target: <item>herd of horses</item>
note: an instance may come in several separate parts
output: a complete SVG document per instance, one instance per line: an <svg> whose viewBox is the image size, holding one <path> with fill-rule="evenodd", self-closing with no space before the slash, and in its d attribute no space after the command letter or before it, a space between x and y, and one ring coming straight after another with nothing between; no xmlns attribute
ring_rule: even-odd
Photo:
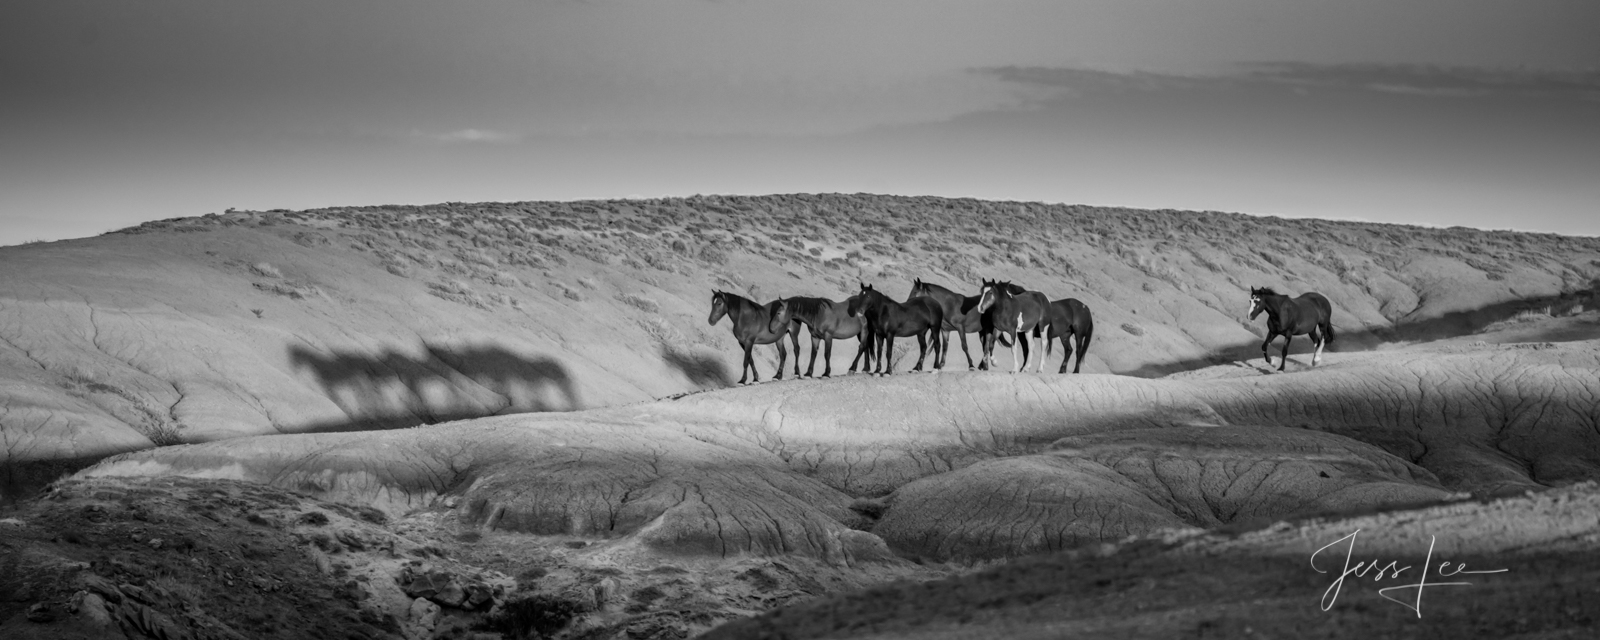
<svg viewBox="0 0 1600 640"><path fill-rule="evenodd" d="M933 353L932 372L943 369L951 332L957 333L970 370L995 368L993 352L997 342L1009 343L1013 354L1013 373L1025 370L1031 351L1038 354L1034 370L1040 373L1056 339L1065 349L1059 373L1066 373L1075 352L1078 356L1071 372L1078 373L1093 335L1093 317L1087 305L1073 298L1052 301L1045 295L1006 281L982 280L978 294L969 296L916 278L905 302L894 301L871 285L860 283L860 291L843 302L817 297L789 297L762 304L729 292L714 289L708 323L715 326L725 315L731 319L733 334L744 352L739 384L759 382L752 351L756 345L775 344L780 358L774 379L783 379L787 353L782 339L788 336L795 352L794 375L800 377L800 332L807 331L811 337L811 356L804 377L813 377L819 343L824 349L824 378L831 377L833 340L856 338L859 346L849 369L880 375L892 374L894 338L916 336L920 356L911 371L922 371L931 346ZM1314 291L1293 299L1267 288L1251 289L1249 319L1268 313L1268 333L1261 350L1269 366L1273 363L1267 347L1279 335L1285 336L1279 371L1286 365L1289 345L1294 335L1309 335L1316 348L1312 366L1320 362L1323 347L1333 340L1330 302ZM979 335L980 357L975 363L967 343L967 333Z"/></svg>

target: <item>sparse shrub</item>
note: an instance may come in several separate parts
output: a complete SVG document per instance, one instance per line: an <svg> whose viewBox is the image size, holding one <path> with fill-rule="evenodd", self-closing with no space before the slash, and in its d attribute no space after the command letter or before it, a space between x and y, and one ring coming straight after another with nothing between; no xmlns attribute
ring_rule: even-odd
<svg viewBox="0 0 1600 640"><path fill-rule="evenodd" d="M703 261L713 265L725 265L729 258L725 250L721 248L718 244L711 243L703 246L699 252L698 257Z"/></svg>
<svg viewBox="0 0 1600 640"><path fill-rule="evenodd" d="M411 275L410 270L402 264L395 262L389 262L384 265L386 271L396 276L404 278L409 278Z"/></svg>
<svg viewBox="0 0 1600 640"><path fill-rule="evenodd" d="M667 347L675 348L687 342L682 333L667 320L658 316L649 316L638 322L648 336Z"/></svg>
<svg viewBox="0 0 1600 640"><path fill-rule="evenodd" d="M303 246L314 248L330 246L332 244L329 239L318 233L306 231L303 231L292 234L291 239L292 241ZM262 225L272 224L263 219Z"/></svg>
<svg viewBox="0 0 1600 640"><path fill-rule="evenodd" d="M1122 323L1121 327L1126 333L1136 336L1143 336L1145 332L1141 326L1129 323Z"/></svg>
<svg viewBox="0 0 1600 640"><path fill-rule="evenodd" d="M617 299L629 305L649 313L655 313L659 311L659 304L652 299L629 293L618 293Z"/></svg>
<svg viewBox="0 0 1600 640"><path fill-rule="evenodd" d="M564 297L576 301L583 301L585 298L581 292L572 288L564 283L559 281L553 281L552 284L562 291Z"/></svg>
<svg viewBox="0 0 1600 640"><path fill-rule="evenodd" d="M314 286L290 282L254 282L253 287L266 292L284 296L297 300L301 300L313 297L319 297L323 295L322 291Z"/></svg>
<svg viewBox="0 0 1600 640"><path fill-rule="evenodd" d="M455 280L446 280L448 281L427 283L429 293L442 299L487 310L488 305L484 298L473 290L465 283Z"/></svg>
<svg viewBox="0 0 1600 640"><path fill-rule="evenodd" d="M514 275L504 271L497 271L490 274L489 281L495 285L505 287L519 287L523 285L522 281Z"/></svg>
<svg viewBox="0 0 1600 640"><path fill-rule="evenodd" d="M259 262L250 266L250 271L258 276L274 278L281 278L282 274L277 268L270 264L265 262Z"/></svg>
<svg viewBox="0 0 1600 640"><path fill-rule="evenodd" d="M598 285L594 280L584 277L580 277L576 279L580 286L590 290L598 290Z"/></svg>

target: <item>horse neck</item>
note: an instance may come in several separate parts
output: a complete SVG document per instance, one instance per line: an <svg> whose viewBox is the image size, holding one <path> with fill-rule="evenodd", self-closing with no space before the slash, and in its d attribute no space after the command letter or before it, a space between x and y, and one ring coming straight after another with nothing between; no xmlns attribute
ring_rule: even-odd
<svg viewBox="0 0 1600 640"><path fill-rule="evenodd" d="M762 316L766 315L766 308L758 303L734 294L724 294L724 300L728 310L727 314L734 320L735 324L746 321L744 318L748 317L751 312L761 312Z"/></svg>
<svg viewBox="0 0 1600 640"><path fill-rule="evenodd" d="M943 286L924 282L923 286L927 292L927 296L940 300L951 298L959 298L964 297L959 294Z"/></svg>
<svg viewBox="0 0 1600 640"><path fill-rule="evenodd" d="M900 304L880 292L874 292L874 294L863 301L862 316L865 317L871 316L880 318L889 311L892 305L898 305Z"/></svg>
<svg viewBox="0 0 1600 640"><path fill-rule="evenodd" d="M1283 318L1285 309L1291 306L1291 298L1287 295L1277 294L1279 295L1261 296L1261 306L1271 319L1276 319Z"/></svg>

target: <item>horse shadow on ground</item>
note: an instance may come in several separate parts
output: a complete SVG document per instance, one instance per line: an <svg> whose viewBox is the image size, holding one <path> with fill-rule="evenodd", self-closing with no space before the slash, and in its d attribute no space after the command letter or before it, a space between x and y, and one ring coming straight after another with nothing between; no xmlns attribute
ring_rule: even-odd
<svg viewBox="0 0 1600 640"><path fill-rule="evenodd" d="M1594 309L1600 301L1600 295L1591 289L1557 295L1513 300L1464 311L1448 313L1436 318L1401 322L1389 327L1378 327L1362 330L1346 330L1339 327L1335 316L1335 339L1324 352L1354 352L1374 350L1386 344L1432 341L1474 335L1495 323L1516 317L1519 312L1548 310L1555 315L1563 315L1577 309ZM1214 366L1244 361L1262 362L1259 336L1255 341L1238 344L1214 350L1204 357L1148 364L1124 373L1131 376L1153 378ZM1297 336L1291 347L1289 358L1291 365L1309 366L1312 343L1306 336ZM1283 343L1281 336L1273 342L1270 352L1276 363ZM1575 337L1558 331L1550 340L1571 339ZM1261 321L1251 326L1264 330L1265 322Z"/></svg>
<svg viewBox="0 0 1600 640"><path fill-rule="evenodd" d="M682 374L699 390L728 387L733 385L733 381L724 362L719 358L709 355L692 353L663 346L660 351L661 358L666 364Z"/></svg>
<svg viewBox="0 0 1600 640"><path fill-rule="evenodd" d="M577 410L583 408L575 380L564 365L554 358L526 355L498 346L447 347L423 343L420 350L350 351L323 351L302 345L290 346L289 361L295 372L312 377L325 395L343 410L349 419L306 429L313 432L352 431L400 428L513 413Z"/></svg>

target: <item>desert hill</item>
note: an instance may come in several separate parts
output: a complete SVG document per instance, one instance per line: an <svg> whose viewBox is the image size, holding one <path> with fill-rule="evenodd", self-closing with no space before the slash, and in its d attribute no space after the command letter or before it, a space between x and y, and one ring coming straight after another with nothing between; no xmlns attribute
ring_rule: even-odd
<svg viewBox="0 0 1600 640"><path fill-rule="evenodd" d="M980 277L1010 279L1052 296L1082 298L1096 313L1097 330L1084 371L1152 376L1248 357L1261 328L1244 322L1245 291L1252 285L1325 292L1334 302L1339 351L1461 334L1535 306L1563 315L1583 303L1600 271L1600 239L1189 212L861 195L791 195L559 203L452 204L216 214L155 222L93 238L0 249L0 453L10 496L27 480L124 450L250 435L386 428L505 413L611 406L728 385L738 355L726 327L705 325L711 288L728 289L758 300L805 294L843 298L863 280L902 297L915 276L971 293ZM763 377L773 374L773 348L761 347ZM957 370L967 362L957 347L948 362Z"/></svg>
<svg viewBox="0 0 1600 640"><path fill-rule="evenodd" d="M1592 586L1600 576L1593 521L1600 504L1600 490L1589 483L1550 492L1481 502L1469 501L1409 511L1282 522L1260 529L1223 531L1175 530L998 565L968 575L933 581L906 581L788 606L754 618L732 622L701 637L709 639L798 640L807 638L920 639L1111 637L1118 638L1462 638L1590 638L1600 614ZM1338 583L1346 568L1356 571Z"/></svg>
<svg viewBox="0 0 1600 640"><path fill-rule="evenodd" d="M457 605L448 613L466 625L528 598L561 605L567 636L703 632L719 622L900 579L918 582L959 574L978 564L1186 531L1255 529L1270 523L1412 508L1575 485L1600 476L1599 340L1568 343L1440 345L1330 355L1322 367L1276 376L1255 363L1233 363L1156 380L1101 374L1071 376L956 372L766 384L578 412L518 414L381 432L297 434L235 438L117 455L80 474L18 518L25 557L70 559L76 548L47 545L50 523L75 513L152 481L177 488L176 514L231 488L206 489L206 481L293 491L298 497L267 500L273 544L311 547L327 536L358 541L333 560L366 578L369 594L351 601L363 620L394 620L390 633L418 637L437 619L400 592L414 579L369 540L397 535L390 548L439 547L441 558L416 557L460 584L504 585L483 610ZM388 529L343 533L299 520L323 502L374 510ZM965 593L972 581L1020 570L1018 589L1046 592L1032 560L950 583L927 583L930 594ZM768 616L732 628L808 637L820 628ZM1272 565L1269 586L1322 581L1296 560ZM855 605L821 605L833 613L805 616L832 631L854 627ZM1519 519L1473 521L1470 536L1493 539ZM866 621L888 631L915 623L882 618L897 606L876 608ZM170 618L195 606L168 599L144 603ZM1139 580L1161 575L1162 557L1138 560ZM160 518L127 523L111 518L104 527L154 527ZM1202 548L1204 560L1178 565L1199 571L1218 559ZM1298 554L1309 533L1276 544ZM1538 533L1574 545L1566 529ZM1416 530L1416 516L1384 516ZM1548 559L1519 569L1549 573ZM870 603L900 586L867 591ZM1481 556L1511 546L1469 548ZM544 573L521 580L531 563ZM1190 593L1183 610L1203 606ZM1592 489L1572 499L1592 502Z"/></svg>

